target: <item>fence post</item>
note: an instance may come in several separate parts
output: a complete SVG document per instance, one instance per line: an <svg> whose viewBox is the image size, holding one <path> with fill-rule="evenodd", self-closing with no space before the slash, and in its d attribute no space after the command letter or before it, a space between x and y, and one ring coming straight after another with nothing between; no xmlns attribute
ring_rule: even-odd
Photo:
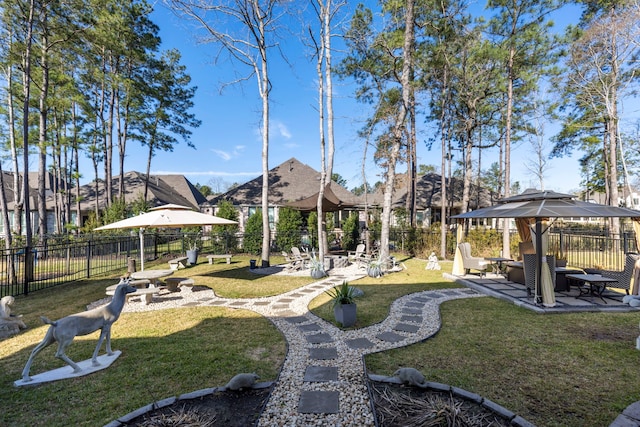
<svg viewBox="0 0 640 427"><path fill-rule="evenodd" d="M629 232L625 231L623 234L623 250L624 254L630 253L629 252Z"/></svg>
<svg viewBox="0 0 640 427"><path fill-rule="evenodd" d="M90 271L91 265L90 267L91 253L91 240L90 238L87 242L86 255L86 278L90 278Z"/></svg>

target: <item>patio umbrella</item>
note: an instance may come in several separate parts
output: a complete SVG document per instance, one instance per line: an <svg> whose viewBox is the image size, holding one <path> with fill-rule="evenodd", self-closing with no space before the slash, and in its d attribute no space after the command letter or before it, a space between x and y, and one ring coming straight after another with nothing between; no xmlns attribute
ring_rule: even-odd
<svg viewBox="0 0 640 427"><path fill-rule="evenodd" d="M613 217L628 217L634 220L634 230L640 230L640 211L625 208L575 200L573 195L554 192L529 189L518 195L500 200L496 205L460 214L452 217L460 219L474 218L478 219L489 218L526 218L534 222L533 229L538 235L543 236L542 221L549 218L578 217L608 218ZM536 239L537 266L536 271L536 294L541 295L540 288L542 280L542 239ZM640 233L636 233L636 243L640 238Z"/></svg>
<svg viewBox="0 0 640 427"><path fill-rule="evenodd" d="M178 228L194 226L215 225L225 225L238 224L235 221L197 212L188 207L174 204L169 204L153 208L148 212L132 217L96 228L95 231L134 228L139 228L141 260L141 270L144 270L144 230L147 228Z"/></svg>

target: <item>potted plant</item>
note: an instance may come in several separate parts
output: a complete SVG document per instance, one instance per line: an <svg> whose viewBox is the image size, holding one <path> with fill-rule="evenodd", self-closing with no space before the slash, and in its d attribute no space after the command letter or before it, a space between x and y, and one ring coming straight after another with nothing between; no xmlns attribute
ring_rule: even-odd
<svg viewBox="0 0 640 427"><path fill-rule="evenodd" d="M565 253L561 252L559 248L555 248L553 255L554 255L556 267L566 267L567 263L567 259Z"/></svg>
<svg viewBox="0 0 640 427"><path fill-rule="evenodd" d="M186 250L187 262L191 265L196 265L198 256L200 240L200 234L186 234L184 238L184 242L187 249Z"/></svg>
<svg viewBox="0 0 640 427"><path fill-rule="evenodd" d="M324 268L324 267L323 263L316 259L315 254L309 261L310 273L311 277L315 279L320 279L326 276L327 274Z"/></svg>
<svg viewBox="0 0 640 427"><path fill-rule="evenodd" d="M370 260L367 266L367 273L369 277L379 278L383 275L382 266L383 266L383 262L379 259L375 260Z"/></svg>
<svg viewBox="0 0 640 427"><path fill-rule="evenodd" d="M355 288L349 285L347 281L343 281L342 285L333 288L325 292L333 299L333 307L335 320L344 327L349 327L354 325L356 321L356 317Z"/></svg>

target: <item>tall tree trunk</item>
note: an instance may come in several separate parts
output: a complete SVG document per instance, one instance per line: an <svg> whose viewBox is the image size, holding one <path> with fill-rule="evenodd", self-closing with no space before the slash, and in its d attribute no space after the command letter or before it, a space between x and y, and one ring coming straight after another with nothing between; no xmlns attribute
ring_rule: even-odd
<svg viewBox="0 0 640 427"><path fill-rule="evenodd" d="M16 121L14 109L12 81L12 68L9 64L7 67L7 100L8 126L11 162L13 170L13 174L12 178L13 182L12 189L13 192L14 208L13 214L14 222L12 229L9 222L6 223L6 232L9 237L13 232L20 236L22 229L21 222L23 201L20 189L20 181L18 153L15 130Z"/></svg>
<svg viewBox="0 0 640 427"><path fill-rule="evenodd" d="M265 29L265 23L261 15L258 22L259 46L260 58L260 69L257 74L258 75L259 89L262 101L262 168L263 172L262 183L262 213L263 235L261 259L262 261L262 266L269 266L271 234L269 219L269 168L268 164L269 144L269 104L270 82L268 73L267 52ZM261 10L258 0L252 0L254 9L257 13Z"/></svg>
<svg viewBox="0 0 640 427"><path fill-rule="evenodd" d="M325 58L325 40L323 36L324 28L324 19L326 12L326 5L322 1L318 1L321 25L319 43L317 47L317 54L316 69L318 80L318 104L319 126L320 154L320 177L318 197L316 206L317 218L318 245L319 247L318 254L320 262L324 263L324 256L327 252L326 225L323 208L323 201L327 179L326 152L325 129L325 107L324 103L325 97L325 90L324 86L325 78L323 74L323 65ZM331 178L329 175L329 183Z"/></svg>
<svg viewBox="0 0 640 427"><path fill-rule="evenodd" d="M505 174L504 193L505 198L510 196L510 163L511 141L511 134L513 107L513 91L514 73L513 69L515 53L515 47L511 44L509 52L509 56L507 64L507 71L508 75L507 82L507 104L506 109L504 154L505 158L504 165ZM510 259L510 238L509 221L503 220L503 251L502 256Z"/></svg>
<svg viewBox="0 0 640 427"><path fill-rule="evenodd" d="M403 66L401 79L402 91L402 103L394 125L393 136L393 143L390 152L388 164L383 203L380 256L383 261L389 258L389 245L390 223L392 211L392 205L391 205L395 183L396 165L400 152L402 141L403 131L411 102L411 78L413 67L413 57L415 41L415 23L414 0L407 0L405 7L405 30L403 48Z"/></svg>
<svg viewBox="0 0 640 427"><path fill-rule="evenodd" d="M39 114L38 171L38 187L37 196L38 219L39 225L38 229L39 241L43 245L47 230L46 197L47 157L47 119L48 112L46 102L48 94L49 81L48 48L47 30L43 31L41 51L41 64L42 77L39 100ZM47 16L46 9L43 7L41 15L42 24L46 28Z"/></svg>

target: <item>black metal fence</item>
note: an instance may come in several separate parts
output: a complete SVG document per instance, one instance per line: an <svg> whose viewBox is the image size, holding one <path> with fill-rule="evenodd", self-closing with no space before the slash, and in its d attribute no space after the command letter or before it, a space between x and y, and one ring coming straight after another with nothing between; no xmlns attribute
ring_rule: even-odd
<svg viewBox="0 0 640 427"><path fill-rule="evenodd" d="M107 236L89 236L71 239L51 239L45 244L27 248L18 248L0 251L0 296L25 294L69 282L106 274L127 268L129 258L140 260L140 249L139 236L135 234L121 235ZM639 252L633 232L626 232L618 239L602 236L559 231L549 233L549 253L559 253L566 257L570 266L581 268L591 267L618 270L623 270L626 254ZM152 232L144 234L144 255L146 260L177 256L184 253L195 242L202 253L242 253L243 235L230 233L189 235L178 232ZM392 250L426 258L431 251L440 255L440 232L428 230L393 230L390 234L390 246ZM497 256L501 246L501 235L494 230L470 234L466 238L474 248L483 248L485 253L478 253L479 256ZM456 237L454 231L446 234L446 250L448 259L453 259L456 246ZM512 254L516 253L518 238L517 234L511 236ZM272 249L274 254L291 248L278 248L274 245ZM304 235L300 235L300 246L304 246Z"/></svg>

